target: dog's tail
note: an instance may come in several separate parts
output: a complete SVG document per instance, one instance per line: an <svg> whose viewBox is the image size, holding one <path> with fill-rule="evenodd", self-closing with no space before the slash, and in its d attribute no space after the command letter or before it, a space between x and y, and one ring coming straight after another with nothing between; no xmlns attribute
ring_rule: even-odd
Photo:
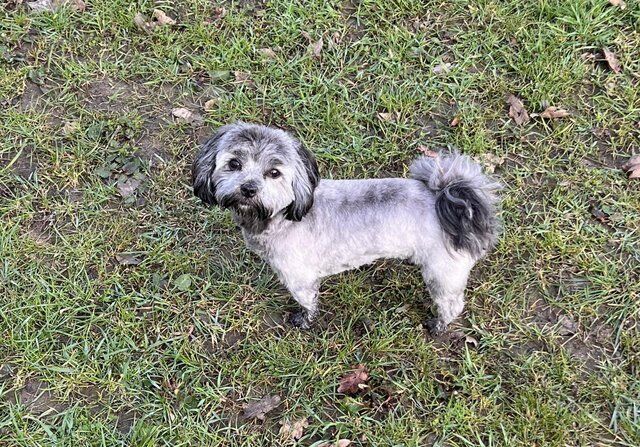
<svg viewBox="0 0 640 447"><path fill-rule="evenodd" d="M448 236L454 249L465 251L477 258L482 257L496 242L500 227L497 215L499 200L496 193L500 188L499 184L483 174L479 165L466 156L458 154L442 155L436 158L422 157L414 161L410 168L411 177L423 182L435 195L435 208L441 227Z"/></svg>

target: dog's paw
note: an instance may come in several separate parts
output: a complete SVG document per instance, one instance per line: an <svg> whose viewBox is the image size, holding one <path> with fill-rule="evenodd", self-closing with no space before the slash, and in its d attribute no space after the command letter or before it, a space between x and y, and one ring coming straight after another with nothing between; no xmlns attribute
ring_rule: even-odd
<svg viewBox="0 0 640 447"><path fill-rule="evenodd" d="M289 323L294 327L305 330L311 328L311 323L308 318L307 313L303 310L293 313L289 318Z"/></svg>
<svg viewBox="0 0 640 447"><path fill-rule="evenodd" d="M433 318L426 321L425 325L429 333L433 337L437 337L443 334L446 330L447 326L441 322L438 318Z"/></svg>

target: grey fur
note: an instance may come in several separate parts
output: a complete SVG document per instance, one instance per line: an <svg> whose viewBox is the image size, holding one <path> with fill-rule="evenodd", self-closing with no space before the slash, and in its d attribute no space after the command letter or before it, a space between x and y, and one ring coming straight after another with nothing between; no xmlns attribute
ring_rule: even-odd
<svg viewBox="0 0 640 447"><path fill-rule="evenodd" d="M478 166L462 155L443 156L435 160L426 158L417 159L411 167L412 179L319 180L317 166L311 153L287 132L259 125L236 123L222 128L204 145L193 166L194 193L205 202L229 208L242 230L247 246L268 262L303 309L290 319L295 326L308 328L318 312L317 296L321 278L385 258L405 259L421 266L424 280L438 309L438 317L426 324L433 334L441 333L462 311L464 304L464 291L470 269L495 243L498 231L496 184L483 175ZM242 197L240 186L251 181L259 187L256 195L250 198ZM242 158L242 170L231 170L231 158ZM269 171L275 168L282 173L278 178L270 178Z"/></svg>

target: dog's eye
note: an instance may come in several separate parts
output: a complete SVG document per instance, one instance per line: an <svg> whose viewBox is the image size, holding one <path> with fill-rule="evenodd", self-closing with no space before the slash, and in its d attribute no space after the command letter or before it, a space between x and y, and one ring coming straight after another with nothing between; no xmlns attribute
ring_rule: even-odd
<svg viewBox="0 0 640 447"><path fill-rule="evenodd" d="M280 171L276 169L273 169L268 172L269 177L270 177L274 179L279 177L281 176L281 172Z"/></svg>
<svg viewBox="0 0 640 447"><path fill-rule="evenodd" d="M233 171L235 171L240 170L242 166L240 162L236 159L231 159L228 164L229 169Z"/></svg>

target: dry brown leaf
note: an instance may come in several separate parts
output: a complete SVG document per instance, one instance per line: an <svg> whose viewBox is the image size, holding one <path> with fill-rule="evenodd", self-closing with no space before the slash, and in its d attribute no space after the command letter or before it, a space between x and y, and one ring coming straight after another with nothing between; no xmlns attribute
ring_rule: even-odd
<svg viewBox="0 0 640 447"><path fill-rule="evenodd" d="M72 9L78 12L84 12L86 9L86 3L82 0L72 0L68 2L71 5Z"/></svg>
<svg viewBox="0 0 640 447"><path fill-rule="evenodd" d="M240 83L244 83L250 81L250 73L241 71L235 71L233 72L235 80Z"/></svg>
<svg viewBox="0 0 640 447"><path fill-rule="evenodd" d="M594 218L601 223L605 224L609 221L609 217L597 204L593 204L591 208L591 213Z"/></svg>
<svg viewBox="0 0 640 447"><path fill-rule="evenodd" d="M65 122L65 123L62 128L61 131L64 136L68 136L78 131L80 126L78 121L68 121L70 122Z"/></svg>
<svg viewBox="0 0 640 447"><path fill-rule="evenodd" d="M622 165L622 169L627 173L630 179L640 179L640 155L635 155L629 159L626 163Z"/></svg>
<svg viewBox="0 0 640 447"><path fill-rule="evenodd" d="M626 4L624 0L609 0L609 3L614 6L618 7L622 10L624 10L626 8Z"/></svg>
<svg viewBox="0 0 640 447"><path fill-rule="evenodd" d="M277 55L273 49L269 48L261 48L257 50L260 55L269 59L276 59Z"/></svg>
<svg viewBox="0 0 640 447"><path fill-rule="evenodd" d="M612 70L616 73L620 73L621 71L621 66L615 54L607 48L605 47L603 50L603 54L607 63L611 69Z"/></svg>
<svg viewBox="0 0 640 447"><path fill-rule="evenodd" d="M422 145L419 145L416 149L424 155L431 158L436 158L438 157L438 153L430 149L426 146Z"/></svg>
<svg viewBox="0 0 640 447"><path fill-rule="evenodd" d="M282 438L286 440L293 440L297 441L303 436L304 430L308 425L307 418L302 418L292 423L288 421L283 422L281 427L279 433Z"/></svg>
<svg viewBox="0 0 640 447"><path fill-rule="evenodd" d="M340 383L337 391L340 393L349 394L355 394L367 387L366 383L369 379L369 375L364 365L359 364L354 371L348 374L341 379L340 378Z"/></svg>
<svg viewBox="0 0 640 447"><path fill-rule="evenodd" d="M219 19L224 17L227 13L227 11L225 7L215 7L213 10L213 18L215 19Z"/></svg>
<svg viewBox="0 0 640 447"><path fill-rule="evenodd" d="M179 120L183 122L189 123L200 122L203 120L202 116L186 108L174 108L172 111L172 115Z"/></svg>
<svg viewBox="0 0 640 447"><path fill-rule="evenodd" d="M347 439L341 439L336 442L336 447L348 447L351 443L351 441Z"/></svg>
<svg viewBox="0 0 640 447"><path fill-rule="evenodd" d="M466 336L465 339L465 343L474 347L477 347L478 345L479 344L477 339L471 336Z"/></svg>
<svg viewBox="0 0 640 447"><path fill-rule="evenodd" d="M126 198L133 195L138 188L141 184L141 181L137 179L131 177L117 183L116 187L118 191L123 198Z"/></svg>
<svg viewBox="0 0 640 447"><path fill-rule="evenodd" d="M503 164L505 160L504 157L498 156L494 154L490 153L484 153L480 155L475 157L473 159L482 165L485 173L490 174L494 173L496 167Z"/></svg>
<svg viewBox="0 0 640 447"><path fill-rule="evenodd" d="M70 6L71 9L78 12L83 12L86 8L86 3L82 0L35 0L37 1L26 2L26 5L34 12L53 12L57 11L60 7L66 4Z"/></svg>
<svg viewBox="0 0 640 447"><path fill-rule="evenodd" d="M153 14L153 18L157 21L154 23L159 26L170 25L174 25L176 24L176 20L167 15L166 13L161 10L157 9L154 9Z"/></svg>
<svg viewBox="0 0 640 447"><path fill-rule="evenodd" d="M84 12L86 9L86 3L82 0L68 0L67 2L71 7L74 11L80 12Z"/></svg>
<svg viewBox="0 0 640 447"><path fill-rule="evenodd" d="M320 59L324 44L323 37L321 37L318 41L311 45L311 50L313 58Z"/></svg>
<svg viewBox="0 0 640 447"><path fill-rule="evenodd" d="M452 127L454 127L458 126L461 120L460 117L456 116L455 116L450 123L451 128Z"/></svg>
<svg viewBox="0 0 640 447"><path fill-rule="evenodd" d="M218 99L216 98L212 98L205 102L203 107L206 112L214 110L217 103L218 103Z"/></svg>
<svg viewBox="0 0 640 447"><path fill-rule="evenodd" d="M260 401L253 402L245 406L245 409L243 415L243 419L251 419L256 418L260 420L264 420L266 414L274 409L279 406L281 402L281 398L278 396L266 396L259 400Z"/></svg>
<svg viewBox="0 0 640 447"><path fill-rule="evenodd" d="M510 104L509 115L514 121L517 125L521 125L527 123L530 119L528 114L525 108L523 103L514 95L510 94L506 100Z"/></svg>
<svg viewBox="0 0 640 447"><path fill-rule="evenodd" d="M396 113L392 112L382 112L377 114L378 118L383 121L390 122L394 122L396 119Z"/></svg>
<svg viewBox="0 0 640 447"><path fill-rule="evenodd" d="M140 265L141 261L135 254L131 253L119 253L114 256L120 265L131 266Z"/></svg>
<svg viewBox="0 0 640 447"><path fill-rule="evenodd" d="M136 13L133 19L134 24L136 25L138 29L145 32L149 32L154 28L154 24L148 21L146 17L146 16L139 12L137 13Z"/></svg>
<svg viewBox="0 0 640 447"><path fill-rule="evenodd" d="M448 73L454 65L451 63L443 63L435 66L432 70L433 73L436 74Z"/></svg>
<svg viewBox="0 0 640 447"><path fill-rule="evenodd" d="M542 118L549 119L563 118L571 115L567 110L557 107L553 106L549 106L541 113L538 115Z"/></svg>

